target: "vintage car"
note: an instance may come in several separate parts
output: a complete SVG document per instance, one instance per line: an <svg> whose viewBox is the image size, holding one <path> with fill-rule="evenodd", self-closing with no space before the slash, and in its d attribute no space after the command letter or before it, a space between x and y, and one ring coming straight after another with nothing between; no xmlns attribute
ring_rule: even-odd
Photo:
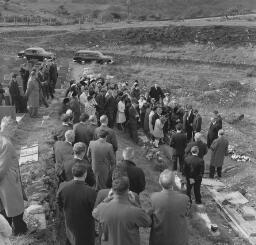
<svg viewBox="0 0 256 245"><path fill-rule="evenodd" d="M18 57L21 58L26 58L28 60L34 60L43 61L45 59L50 59L55 58L55 54L51 52L46 51L42 48L38 47L32 47L18 53Z"/></svg>
<svg viewBox="0 0 256 245"><path fill-rule="evenodd" d="M90 63L95 62L99 64L109 64L113 63L113 58L110 56L105 55L98 51L82 50L80 50L76 52L73 58L73 61L79 63Z"/></svg>

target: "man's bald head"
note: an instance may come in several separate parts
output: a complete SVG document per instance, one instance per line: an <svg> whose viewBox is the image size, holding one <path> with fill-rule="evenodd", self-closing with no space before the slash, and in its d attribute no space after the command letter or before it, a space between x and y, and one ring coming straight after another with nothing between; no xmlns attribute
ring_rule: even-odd
<svg viewBox="0 0 256 245"><path fill-rule="evenodd" d="M223 136L224 134L224 130L222 129L221 128L218 132L218 136Z"/></svg>
<svg viewBox="0 0 256 245"><path fill-rule="evenodd" d="M168 169L164 170L160 175L159 179L159 183L163 189L169 189L174 186L175 186L175 177L174 172Z"/></svg>
<svg viewBox="0 0 256 245"><path fill-rule="evenodd" d="M196 133L195 134L195 141L200 141L202 137L202 134L198 132Z"/></svg>
<svg viewBox="0 0 256 245"><path fill-rule="evenodd" d="M126 147L123 151L122 156L123 154L123 159L125 160L129 160L133 159L135 152L134 154L134 149L131 147Z"/></svg>
<svg viewBox="0 0 256 245"><path fill-rule="evenodd" d="M102 115L100 118L100 123L103 124L108 124L108 117L106 115Z"/></svg>

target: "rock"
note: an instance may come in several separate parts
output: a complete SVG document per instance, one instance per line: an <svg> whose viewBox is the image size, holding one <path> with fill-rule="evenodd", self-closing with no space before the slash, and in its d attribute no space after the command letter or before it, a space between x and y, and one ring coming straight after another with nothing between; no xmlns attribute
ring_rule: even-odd
<svg viewBox="0 0 256 245"><path fill-rule="evenodd" d="M41 230L46 229L46 225L45 210L43 206L35 203L33 203L25 210L24 215L24 219L27 223L30 228L33 229Z"/></svg>
<svg viewBox="0 0 256 245"><path fill-rule="evenodd" d="M254 208L246 206L243 206L241 212L242 210L242 216L246 221L250 221L255 220L255 213L256 213L254 209Z"/></svg>

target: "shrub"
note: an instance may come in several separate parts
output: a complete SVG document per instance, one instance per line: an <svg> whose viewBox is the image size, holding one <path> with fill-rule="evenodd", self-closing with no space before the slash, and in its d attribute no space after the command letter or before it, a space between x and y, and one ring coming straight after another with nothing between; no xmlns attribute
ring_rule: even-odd
<svg viewBox="0 0 256 245"><path fill-rule="evenodd" d="M64 5L60 5L57 9L56 12L57 14L62 15L70 15L70 14L67 9L66 9Z"/></svg>
<svg viewBox="0 0 256 245"><path fill-rule="evenodd" d="M249 77L256 77L256 68L251 68L247 70L246 76Z"/></svg>

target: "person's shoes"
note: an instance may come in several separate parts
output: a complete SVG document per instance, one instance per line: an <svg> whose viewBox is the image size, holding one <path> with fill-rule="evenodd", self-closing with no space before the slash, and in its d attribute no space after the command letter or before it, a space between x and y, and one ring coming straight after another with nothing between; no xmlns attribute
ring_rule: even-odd
<svg viewBox="0 0 256 245"><path fill-rule="evenodd" d="M197 206L198 205L202 205L203 204L202 201L196 201Z"/></svg>

